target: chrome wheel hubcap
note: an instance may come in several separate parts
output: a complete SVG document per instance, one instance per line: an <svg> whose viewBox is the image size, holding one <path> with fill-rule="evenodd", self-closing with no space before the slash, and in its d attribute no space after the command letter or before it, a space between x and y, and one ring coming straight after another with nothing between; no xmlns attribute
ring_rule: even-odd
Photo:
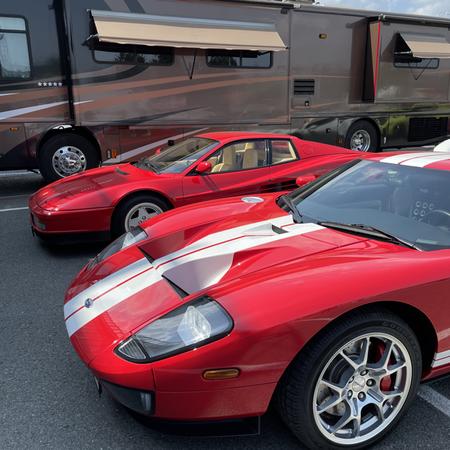
<svg viewBox="0 0 450 450"><path fill-rule="evenodd" d="M58 149L54 154L52 158L52 166L55 171L59 176L64 177L86 170L86 163L87 165L86 157L82 151L76 147L70 146L66 146Z"/></svg>
<svg viewBox="0 0 450 450"><path fill-rule="evenodd" d="M411 388L412 374L412 362L406 347L395 337L382 333L363 335L349 342L336 352L325 366L317 381L313 398L313 413L316 424L320 432L331 442L342 445L353 445L370 440L383 431L395 418L401 410Z"/></svg>
<svg viewBox="0 0 450 450"><path fill-rule="evenodd" d="M150 218L162 213L163 211L159 206L153 203L147 202L145 203L141 203L137 205L130 209L126 216L125 221L125 229L127 232L137 227L142 223Z"/></svg>
<svg viewBox="0 0 450 450"><path fill-rule="evenodd" d="M371 143L371 139L370 135L367 131L363 130L358 130L352 135L350 143L350 148L353 150L361 151L365 152L369 151Z"/></svg>

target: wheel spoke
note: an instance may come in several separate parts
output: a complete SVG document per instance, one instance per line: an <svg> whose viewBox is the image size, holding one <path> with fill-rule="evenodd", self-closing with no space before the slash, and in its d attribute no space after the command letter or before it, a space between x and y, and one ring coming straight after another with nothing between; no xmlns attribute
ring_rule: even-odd
<svg viewBox="0 0 450 450"><path fill-rule="evenodd" d="M323 379L319 381L320 382L333 391L337 393L341 396L344 388L336 384Z"/></svg>
<svg viewBox="0 0 450 450"><path fill-rule="evenodd" d="M393 391L383 392L381 392L382 396L383 394L384 400L394 399L392 398L400 397L403 395L403 391L397 390Z"/></svg>
<svg viewBox="0 0 450 450"><path fill-rule="evenodd" d="M355 369L357 369L359 366L359 364L352 359L347 355L345 354L345 350L342 350L340 354L343 358L349 365Z"/></svg>
<svg viewBox="0 0 450 450"><path fill-rule="evenodd" d="M348 407L346 412L338 421L334 426L332 426L330 430L332 434L335 434L344 428L347 424L353 420L354 420L354 418L351 414Z"/></svg>
<svg viewBox="0 0 450 450"><path fill-rule="evenodd" d="M366 365L367 365L369 353L370 343L370 339L371 338L367 337L363 340L361 348L360 360L360 364L365 366Z"/></svg>
<svg viewBox="0 0 450 450"><path fill-rule="evenodd" d="M339 404L343 401L340 395L334 395L329 397L323 402L319 405L317 406L317 410L318 414L321 414Z"/></svg>
<svg viewBox="0 0 450 450"><path fill-rule="evenodd" d="M395 364L390 366L389 365L386 371L386 375L390 375L394 374L399 371L405 368L406 366L406 365L405 361L400 361Z"/></svg>

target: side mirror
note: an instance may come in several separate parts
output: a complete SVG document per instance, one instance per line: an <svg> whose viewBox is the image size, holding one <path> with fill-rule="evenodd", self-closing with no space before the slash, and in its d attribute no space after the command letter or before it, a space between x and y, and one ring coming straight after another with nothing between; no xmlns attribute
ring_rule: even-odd
<svg viewBox="0 0 450 450"><path fill-rule="evenodd" d="M196 173L201 174L205 174L211 172L212 168L212 166L210 162L208 161L203 161L199 163L195 169Z"/></svg>
<svg viewBox="0 0 450 450"><path fill-rule="evenodd" d="M302 187L316 180L317 178L316 176L312 175L304 175L297 177L296 182L296 183L298 187Z"/></svg>

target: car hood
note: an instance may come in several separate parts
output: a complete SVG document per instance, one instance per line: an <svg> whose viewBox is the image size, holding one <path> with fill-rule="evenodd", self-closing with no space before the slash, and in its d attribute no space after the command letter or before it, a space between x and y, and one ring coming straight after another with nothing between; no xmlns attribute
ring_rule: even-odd
<svg viewBox="0 0 450 450"><path fill-rule="evenodd" d="M298 224L294 223L291 215L274 206L274 199L266 201L268 207L260 206L258 215L252 209L224 218L225 206L234 202L227 200L206 206L202 209L201 219L191 224L182 218L183 213L189 214L190 208L171 213L174 219L178 215L178 229L170 229L171 216L167 217L166 231L159 234L157 225L147 228L148 240L128 248L100 263L88 265L76 278L67 292L64 313L69 336L81 357L88 362L107 347L114 346L148 322L169 311L183 302L200 295L210 287L293 260L299 260L360 242L366 239L326 229L314 223ZM162 215L157 221L160 227L165 221ZM222 217L214 212L218 208L222 210ZM180 289L185 292L187 296L180 296ZM262 219L264 209L267 217Z"/></svg>
<svg viewBox="0 0 450 450"><path fill-rule="evenodd" d="M106 207L112 205L114 201L114 188L125 183L142 179L149 180L157 179L158 175L150 171L145 171L137 168L131 164L122 164L92 169L80 174L71 176L53 183L39 190L32 196L32 200L42 208L49 211L89 209L95 207Z"/></svg>

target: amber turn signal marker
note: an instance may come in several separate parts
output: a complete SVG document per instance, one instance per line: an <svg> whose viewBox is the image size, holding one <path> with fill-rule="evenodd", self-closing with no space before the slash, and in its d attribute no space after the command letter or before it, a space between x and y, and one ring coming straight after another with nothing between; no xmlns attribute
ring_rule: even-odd
<svg viewBox="0 0 450 450"><path fill-rule="evenodd" d="M203 374L203 378L206 380L219 380L236 378L240 375L240 370L235 368L229 368L227 369L222 369L206 370Z"/></svg>

